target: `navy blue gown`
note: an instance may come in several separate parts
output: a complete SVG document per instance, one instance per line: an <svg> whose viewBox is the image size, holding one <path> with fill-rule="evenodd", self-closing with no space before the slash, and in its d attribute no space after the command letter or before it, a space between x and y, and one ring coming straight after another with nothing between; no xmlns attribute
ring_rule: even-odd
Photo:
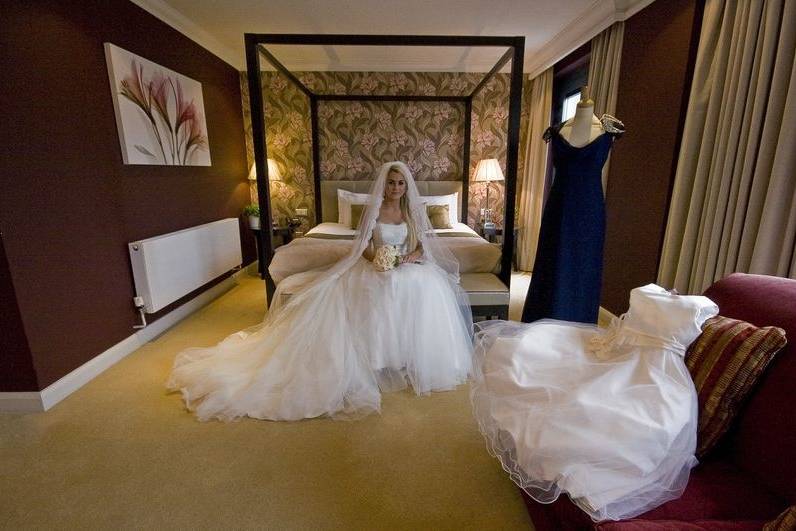
<svg viewBox="0 0 796 531"><path fill-rule="evenodd" d="M555 170L553 183L543 213L538 246L531 281L523 309L522 322L530 322L545 318L587 323L597 323L601 287L605 225L605 212L601 178L601 172L615 138L621 135L621 122L605 115L601 120L606 131L584 147L573 147L559 133L563 124L551 127L545 132L544 139L552 144L553 162Z"/></svg>

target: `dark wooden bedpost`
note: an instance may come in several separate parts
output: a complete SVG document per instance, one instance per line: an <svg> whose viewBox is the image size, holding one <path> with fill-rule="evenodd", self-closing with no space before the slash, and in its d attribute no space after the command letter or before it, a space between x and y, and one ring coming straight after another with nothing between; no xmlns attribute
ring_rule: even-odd
<svg viewBox="0 0 796 531"><path fill-rule="evenodd" d="M469 210L468 206L469 200L469 191L470 169L471 164L470 155L471 132L472 110L472 95L469 95L465 102L464 119L463 160L462 193L461 206L462 204L461 222L467 225Z"/></svg>
<svg viewBox="0 0 796 531"><path fill-rule="evenodd" d="M474 97L487 85L488 81L510 61L512 61L510 86L507 148L506 159L506 169L504 203L503 239L501 253L501 266L499 278L510 289L511 271L514 240L513 236L517 167L517 163L521 109L523 60L524 50L524 37L507 37L509 49L505 53L472 91L470 98Z"/></svg>
<svg viewBox="0 0 796 531"><path fill-rule="evenodd" d="M317 96L313 95L310 98L311 122L311 144L313 171L315 214L315 218L316 224L320 224L322 220L321 180L319 142L318 102Z"/></svg>
<svg viewBox="0 0 796 531"><path fill-rule="evenodd" d="M270 198L270 190L268 173L264 105L260 77L259 45L255 35L246 34L245 38L247 69L252 126L252 132L255 164L257 177L258 202L260 206L260 219L261 227L258 236L259 259L266 286L266 304L270 304L271 299L275 290L275 285L268 270L268 265L273 257L272 236L272 222Z"/></svg>
<svg viewBox="0 0 796 531"><path fill-rule="evenodd" d="M373 35L247 34L245 38L255 160L257 171L257 185L263 223L259 238L268 302L276 289L267 269L273 257L271 209L267 164L266 135L263 98L260 83L260 55L264 58L308 96L310 100L316 223L322 222L322 214L318 109L319 101L336 101L446 101L463 103L465 108L462 184L462 222L466 223L468 215L472 99L508 61L512 60L509 106L504 229L500 278L506 286L510 286L514 239L513 235L518 155L524 45L524 37L451 36ZM315 94L265 48L265 44L403 46L480 46L509 48L469 95L441 96L401 95Z"/></svg>
<svg viewBox="0 0 796 531"><path fill-rule="evenodd" d="M509 104L507 151L506 160L506 184L504 209L503 242L500 278L510 288L511 271L514 242L514 230L515 202L517 177L520 127L524 49L524 37L514 37L513 54L511 66L511 74Z"/></svg>

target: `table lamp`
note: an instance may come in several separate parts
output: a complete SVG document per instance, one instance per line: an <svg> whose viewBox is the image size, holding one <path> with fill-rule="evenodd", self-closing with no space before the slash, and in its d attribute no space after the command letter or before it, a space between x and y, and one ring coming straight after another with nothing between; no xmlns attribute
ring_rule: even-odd
<svg viewBox="0 0 796 531"><path fill-rule="evenodd" d="M278 166L275 160L271 158L267 158L268 169L269 181L281 181L281 174L279 170ZM249 174L248 179L252 181L256 181L257 177L256 165L252 164Z"/></svg>
<svg viewBox="0 0 796 531"><path fill-rule="evenodd" d="M281 181L281 174L278 166L275 160L271 158L267 159L269 182ZM251 181L256 181L257 177L256 165L254 163L250 169L248 179ZM273 226L279 226L278 219L274 219L273 223L272 221Z"/></svg>
<svg viewBox="0 0 796 531"><path fill-rule="evenodd" d="M477 164L475 171L475 181L480 182L486 182L486 207L484 210L484 229L494 229L496 224L492 221L491 212L489 205L489 183L493 181L501 181L505 179L499 163L497 159L482 159Z"/></svg>

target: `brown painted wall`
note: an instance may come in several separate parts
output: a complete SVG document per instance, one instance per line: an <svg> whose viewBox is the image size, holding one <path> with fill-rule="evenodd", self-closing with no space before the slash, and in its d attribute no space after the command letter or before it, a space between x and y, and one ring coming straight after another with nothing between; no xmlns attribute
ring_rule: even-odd
<svg viewBox="0 0 796 531"><path fill-rule="evenodd" d="M125 243L226 217L237 217L249 198L238 71L130 2L119 0L40 1L34 2L2 2L0 29L0 103L4 114L0 139L5 153L0 162L0 224L11 274L40 390L133 333L136 315L131 303L134 287ZM212 167L124 166L121 156L103 48L106 40L202 83ZM253 239L243 228L244 262L254 260Z"/></svg>
<svg viewBox="0 0 796 531"><path fill-rule="evenodd" d="M16 295L12 281L1 233L0 236L0 389L8 391L22 391L36 388L36 376L29 347L17 301Z"/></svg>
<svg viewBox="0 0 796 531"><path fill-rule="evenodd" d="M626 21L616 115L625 123L627 133L615 145L611 159L606 197L607 222L602 297L602 306L617 314L626 311L629 292L632 288L656 281L661 244L664 233L671 186L677 161L677 154L691 77L692 53L697 46L702 7L700 2L693 0L667 0L655 2Z"/></svg>

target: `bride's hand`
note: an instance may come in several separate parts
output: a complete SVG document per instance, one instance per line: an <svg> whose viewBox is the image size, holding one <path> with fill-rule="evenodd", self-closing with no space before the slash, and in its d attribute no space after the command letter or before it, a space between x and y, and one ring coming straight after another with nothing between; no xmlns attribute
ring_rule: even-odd
<svg viewBox="0 0 796 531"><path fill-rule="evenodd" d="M408 263L413 263L419 261L421 254L419 251L415 251L409 254L401 256L400 261L401 264Z"/></svg>

